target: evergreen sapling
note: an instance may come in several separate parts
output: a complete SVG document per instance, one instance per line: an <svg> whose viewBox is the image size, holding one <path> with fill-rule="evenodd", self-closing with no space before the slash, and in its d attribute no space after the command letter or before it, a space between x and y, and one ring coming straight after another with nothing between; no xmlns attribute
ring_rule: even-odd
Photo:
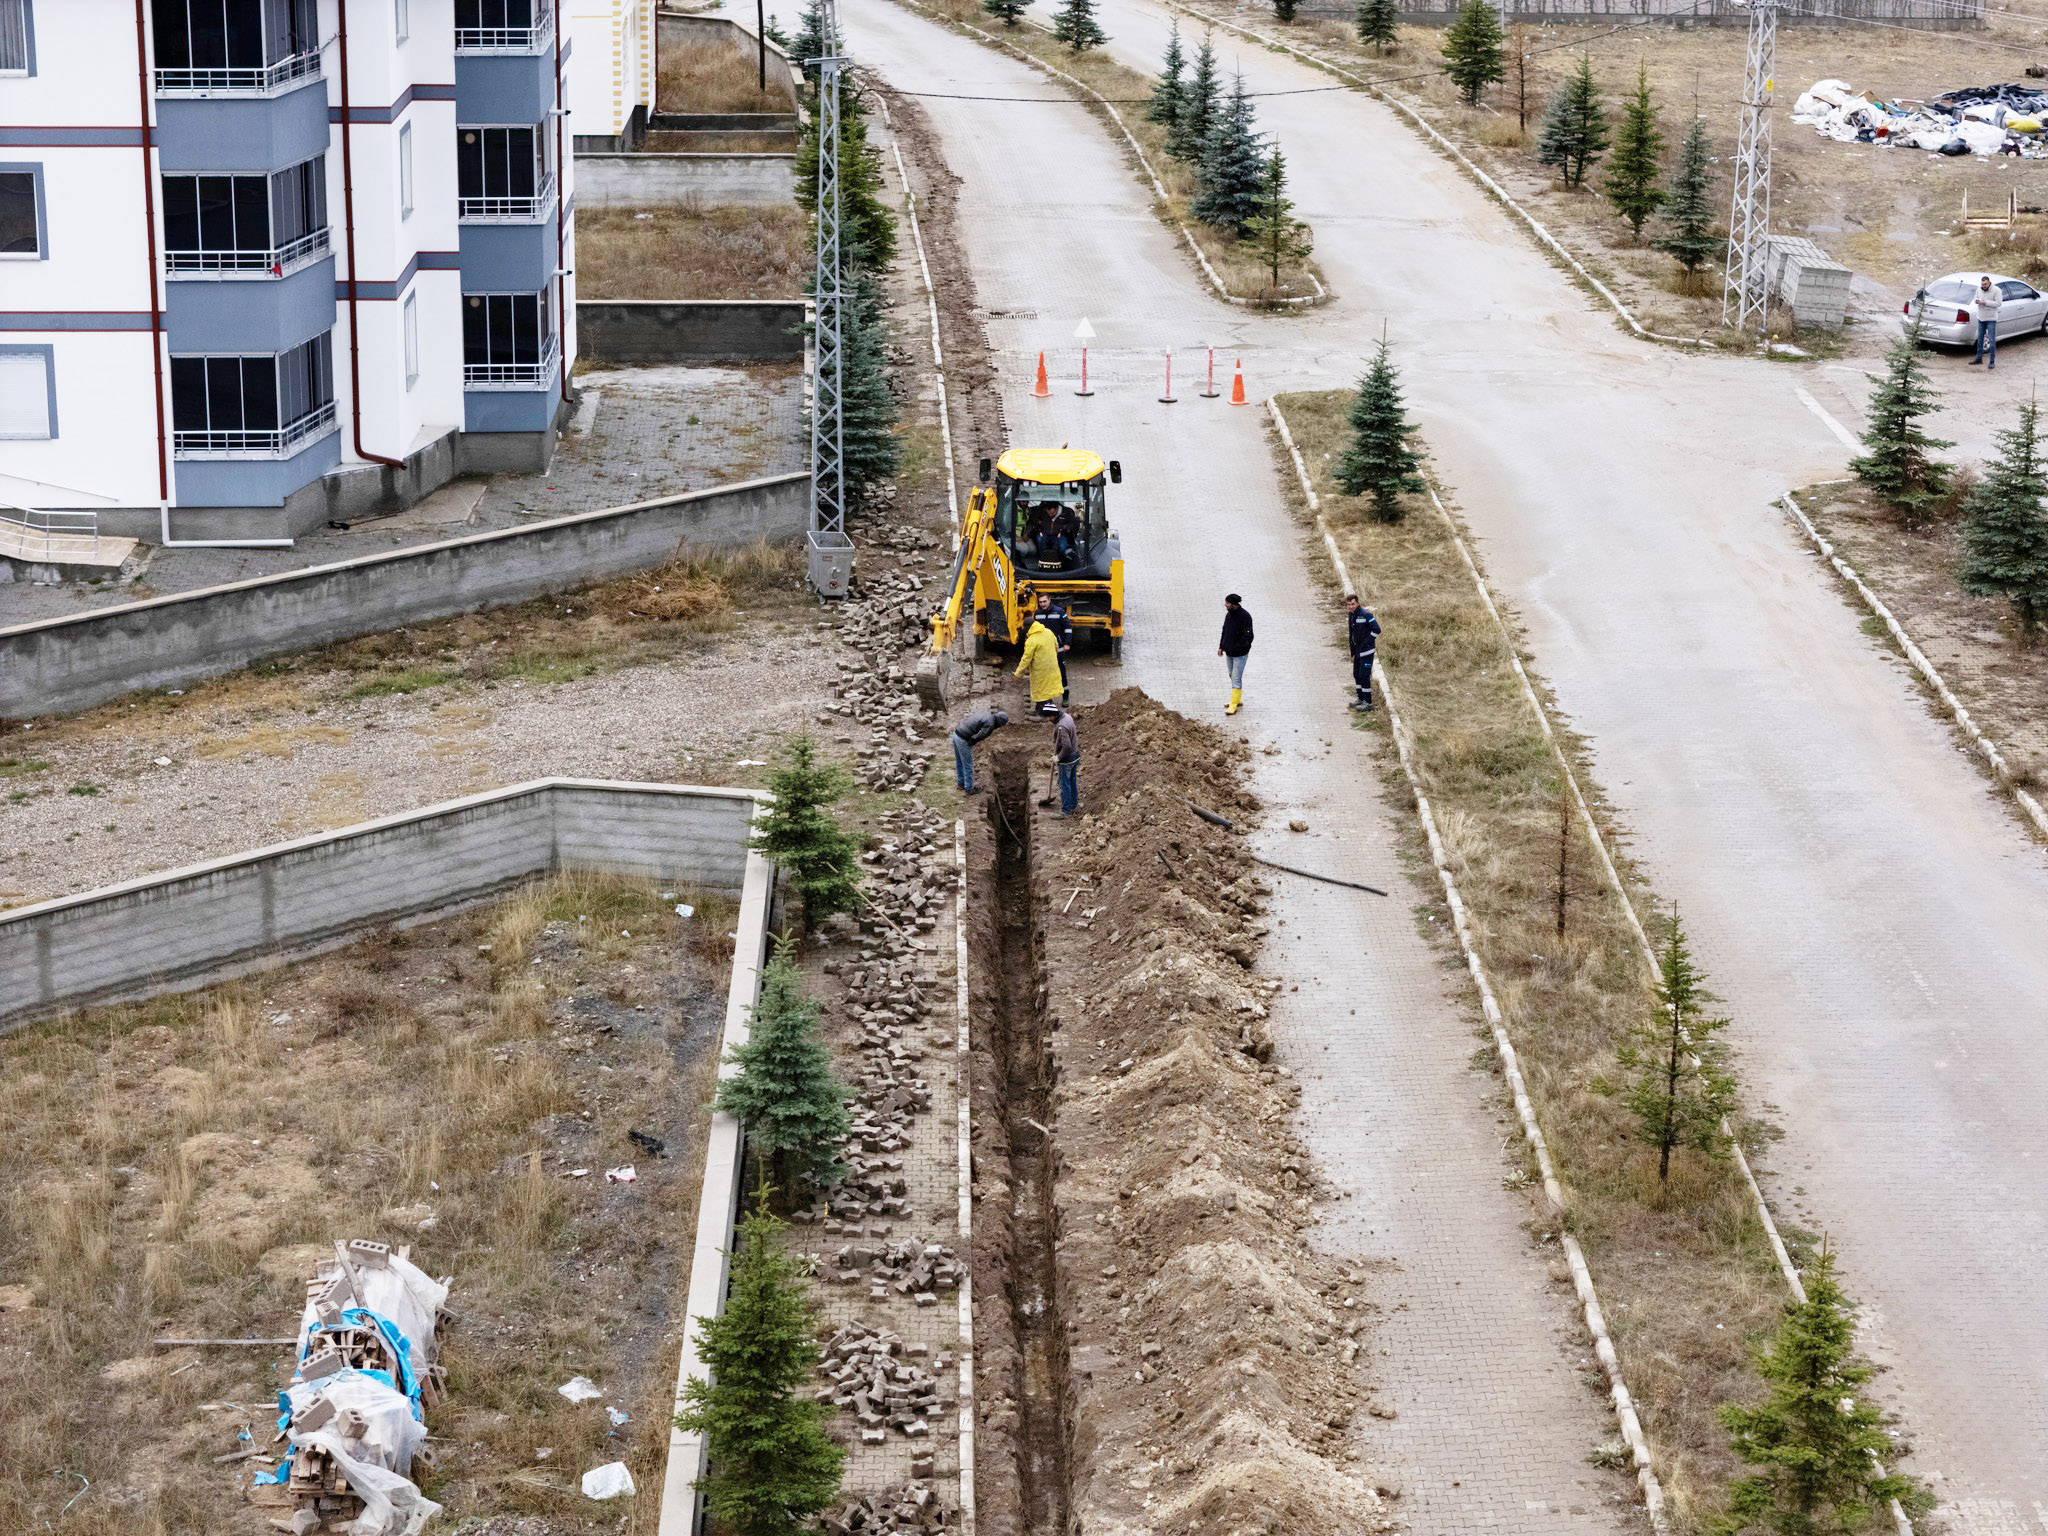
<svg viewBox="0 0 2048 1536"><path fill-rule="evenodd" d="M740 1222L725 1308L720 1315L698 1318L699 1353L708 1377L687 1382L677 1427L706 1435L708 1474L694 1485L705 1494L710 1519L740 1536L795 1536L838 1495L845 1453L824 1428L826 1405L799 1394L810 1385L820 1359L807 1283L795 1262L781 1250L783 1224L759 1209Z"/></svg>
<svg viewBox="0 0 2048 1536"><path fill-rule="evenodd" d="M1195 217L1229 233L1234 238L1242 238L1248 221L1256 215L1266 161L1254 125L1254 109L1240 72L1228 101L1214 119L1197 170L1197 191L1190 209Z"/></svg>
<svg viewBox="0 0 2048 1536"><path fill-rule="evenodd" d="M1276 19L1283 24L1290 24L1295 21L1298 10L1298 0L1273 0Z"/></svg>
<svg viewBox="0 0 2048 1536"><path fill-rule="evenodd" d="M1734 1105L1735 1081L1725 1069L1725 1048L1714 1038L1730 1020L1706 1015L1711 999L1674 910L1655 988L1657 1007L1648 1020L1634 1026L1616 1053L1621 1064L1635 1075L1626 1099L1645 1142L1659 1152L1659 1185L1668 1183L1672 1153L1682 1147L1713 1156L1723 1149L1722 1121Z"/></svg>
<svg viewBox="0 0 2048 1536"><path fill-rule="evenodd" d="M1006 27L1015 28L1027 7L1028 0L983 0L983 8L985 12L1001 21Z"/></svg>
<svg viewBox="0 0 2048 1536"><path fill-rule="evenodd" d="M1053 33L1055 39L1066 44L1077 53L1106 43L1108 39L1095 18L1095 0L1063 0L1055 15Z"/></svg>
<svg viewBox="0 0 2048 1536"><path fill-rule="evenodd" d="M1468 106L1477 106L1484 88L1505 79L1504 39L1498 14L1488 0L1464 0L1446 33L1441 50L1446 61L1444 68Z"/></svg>
<svg viewBox="0 0 2048 1536"><path fill-rule="evenodd" d="M1834 1254L1824 1249L1803 1277L1806 1300L1789 1304L1771 1345L1756 1356L1757 1371L1771 1389L1764 1403L1752 1409L1729 1403L1718 1410L1737 1456L1758 1470L1731 1485L1728 1511L1711 1527L1718 1536L1763 1532L1775 1536L1823 1536L1864 1530L1896 1498L1909 1516L1926 1512L1934 1501L1915 1479L1881 1473L1879 1458L1893 1451L1879 1408L1858 1396L1874 1369L1853 1353L1853 1316L1834 1274Z"/></svg>
<svg viewBox="0 0 2048 1536"><path fill-rule="evenodd" d="M901 441L896 431L899 416L898 403L888 371L885 349L888 331L881 315L879 281L872 272L860 271L849 281L842 309L842 380L841 403L844 486L849 499L860 500L876 484L894 474L901 463Z"/></svg>
<svg viewBox="0 0 2048 1536"><path fill-rule="evenodd" d="M1172 26L1159 80L1145 108L1146 118L1166 129L1170 135L1179 118L1187 89L1184 79L1186 61L1176 19Z"/></svg>
<svg viewBox="0 0 2048 1536"><path fill-rule="evenodd" d="M841 766L821 761L813 737L800 732L785 746L781 764L767 775L767 788L774 798L758 815L749 847L779 864L802 899L804 930L808 933L827 916L856 908L860 901L858 858L860 840L841 827L831 807L853 789L853 780Z"/></svg>
<svg viewBox="0 0 2048 1536"><path fill-rule="evenodd" d="M1933 457L1934 451L1953 444L1929 437L1918 424L1938 403L1927 378L1920 350L1921 318L1918 313L1887 355L1886 374L1870 398L1862 440L1867 452L1849 462L1853 474L1900 514L1907 525L1917 525L1932 517L1935 503L1948 491L1951 467Z"/></svg>
<svg viewBox="0 0 2048 1536"><path fill-rule="evenodd" d="M1373 45L1377 54L1383 57L1388 46L1398 42L1399 0L1358 0L1354 16L1355 28L1361 43Z"/></svg>
<svg viewBox="0 0 2048 1536"><path fill-rule="evenodd" d="M1217 74L1212 37L1206 33L1196 53L1193 70L1181 99L1179 113L1169 129L1166 145L1169 155L1185 162L1199 162L1210 128L1220 111L1220 84Z"/></svg>
<svg viewBox="0 0 2048 1536"><path fill-rule="evenodd" d="M1959 580L1964 590L1975 595L2005 597L2020 627L2022 643L2031 644L2048 613L2048 473L2044 473L2038 422L2038 401L2031 398L2020 406L2015 427L1998 432L1998 453L1969 499L1960 533Z"/></svg>
<svg viewBox="0 0 2048 1536"><path fill-rule="evenodd" d="M1605 113L1589 58L1582 55L1578 68L1559 87L1551 99L1539 133L1538 162L1560 170L1566 189L1576 189L1583 181L1589 166L1603 154L1609 142Z"/></svg>
<svg viewBox="0 0 2048 1536"><path fill-rule="evenodd" d="M1283 269L1305 262L1312 248L1307 225L1293 217L1294 204L1286 195L1286 173L1283 155L1276 145L1267 160L1253 216L1245 222L1245 239L1254 246L1268 269L1271 283L1277 289Z"/></svg>
<svg viewBox="0 0 2048 1536"><path fill-rule="evenodd" d="M1398 376L1384 337L1359 387L1348 417L1354 438L1338 460L1333 474L1343 494L1372 496L1371 514L1377 522L1399 522L1406 512L1398 497L1425 489L1419 471L1424 456L1409 440L1410 431Z"/></svg>
<svg viewBox="0 0 2048 1536"><path fill-rule="evenodd" d="M1661 206L1665 195L1659 184L1664 138L1658 122L1645 65L1639 64L1638 88L1625 100L1613 154L1608 162L1604 190L1619 215L1629 224L1634 238L1640 242L1644 222Z"/></svg>
<svg viewBox="0 0 2048 1536"><path fill-rule="evenodd" d="M818 78L818 67L808 61L823 57L827 50L824 29L822 0L807 0L799 14L797 32L790 45L790 56L801 68L808 84L815 88Z"/></svg>
<svg viewBox="0 0 2048 1536"><path fill-rule="evenodd" d="M884 198L880 153L868 142L866 110L859 93L842 77L839 158L842 254L847 272L880 269L892 259L896 248L895 220ZM794 165L797 201L815 219L821 113L813 111L801 137Z"/></svg>
<svg viewBox="0 0 2048 1536"><path fill-rule="evenodd" d="M1655 247L1677 261L1688 280L1719 254L1723 243L1712 234L1714 203L1710 148L1704 117L1695 116L1681 145L1678 163L1661 211L1670 232L1654 242Z"/></svg>
<svg viewBox="0 0 2048 1536"><path fill-rule="evenodd" d="M726 1058L741 1072L720 1082L714 1107L741 1120L758 1155L771 1162L777 1187L814 1187L834 1184L844 1171L838 1154L853 1124L845 1102L850 1092L833 1070L829 1051L821 1037L818 1007L805 991L788 942L781 941L763 975L746 1042Z"/></svg>

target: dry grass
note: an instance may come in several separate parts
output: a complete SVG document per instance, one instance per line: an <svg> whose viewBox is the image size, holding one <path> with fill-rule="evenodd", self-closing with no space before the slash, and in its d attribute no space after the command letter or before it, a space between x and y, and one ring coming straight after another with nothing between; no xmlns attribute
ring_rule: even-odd
<svg viewBox="0 0 2048 1536"><path fill-rule="evenodd" d="M1346 391L1280 398L1349 563L1372 576L1366 593L1387 631L1382 651L1398 678L1404 717L1547 1137L1569 1192L1574 1230L1587 1250L1623 1363L1683 1529L1693 1529L1715 1510L1735 1465L1713 1411L1718 1403L1753 1395L1748 1343L1774 1321L1785 1293L1740 1175L1729 1161L1679 1154L1668 1190L1658 1186L1654 1154L1637 1141L1630 1115L1614 1093L1616 1043L1651 1004L1639 957L1620 905L1577 826L1570 844L1566 933L1555 931L1562 778L1508 663L1506 644L1478 597L1443 521L1424 503L1395 526L1370 522L1361 500L1338 495L1326 467L1345 439ZM1540 1207L1531 1206L1537 1231L1550 1222ZM1647 912L1655 897L1639 889L1635 900ZM1390 794L1406 799L1405 781L1390 781Z"/></svg>
<svg viewBox="0 0 2048 1536"><path fill-rule="evenodd" d="M735 30L728 41L680 43L672 39L663 41L657 65L657 110L666 113L788 113L795 111L794 93L789 84L787 68L772 54L768 57L767 90L760 88L759 60L755 49Z"/></svg>
<svg viewBox="0 0 2048 1536"><path fill-rule="evenodd" d="M596 208L578 211L577 243L579 294L591 299L791 299L800 297L811 268L807 222L800 209L790 207Z"/></svg>
<svg viewBox="0 0 2048 1536"><path fill-rule="evenodd" d="M352 1235L409 1243L429 1272L453 1274L463 1323L449 1339L452 1398L428 1420L442 1458L427 1487L452 1516L537 1513L562 1533L615 1529L615 1511L582 1500L573 1480L597 1461L625 1458L644 1488L660 1476L700 1152L727 976L730 903L701 899L691 944L650 888L591 876L565 876L529 886L496 908L369 940L323 959L205 992L54 1021L0 1040L0 1281L29 1288L36 1304L0 1313L0 1530L134 1536L265 1531L213 1457L234 1448L239 1425L265 1440L284 1351L152 1351L152 1336L273 1336L290 1332L317 1245ZM599 1408L568 1406L553 1388L576 1372L595 1378L633 1419L614 1436ZM657 1162L626 1139L633 1128L667 1139L674 1156ZM602 1168L632 1162L638 1183L606 1185Z"/></svg>
<svg viewBox="0 0 2048 1536"><path fill-rule="evenodd" d="M1143 105L1120 104L1147 97L1156 85L1155 78L1117 62L1098 50L1075 53L1042 29L1025 23L1009 29L993 22L975 0L905 0L918 8L997 35L1015 50L1074 77L1117 105L1115 110L1142 147L1169 198L1160 212L1169 224L1186 226L1231 293L1246 298L1289 298L1314 294L1307 268L1284 270L1277 289L1252 248L1193 218L1188 211L1195 189L1192 167L1165 154L1165 129L1145 118ZM1117 144L1129 148L1112 123L1108 128ZM1142 179L1142 168L1132 167Z"/></svg>

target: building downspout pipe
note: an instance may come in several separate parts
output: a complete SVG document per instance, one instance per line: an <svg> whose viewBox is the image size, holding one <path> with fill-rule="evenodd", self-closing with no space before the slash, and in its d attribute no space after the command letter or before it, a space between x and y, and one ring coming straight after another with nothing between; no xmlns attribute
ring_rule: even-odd
<svg viewBox="0 0 2048 1536"><path fill-rule="evenodd" d="M350 328L349 351L353 448L357 457L365 461L403 469L404 461L367 451L362 442L362 400L359 347L358 273L353 212L352 151L352 110L349 81L347 0L337 0L337 33L341 104L341 140L343 175L345 244L348 267L347 304Z"/></svg>
<svg viewBox="0 0 2048 1536"><path fill-rule="evenodd" d="M565 20L557 0L549 0L556 8L553 31L554 75L555 100L554 105L555 143L557 162L556 273L560 367L560 395L565 404L570 397L571 360L566 352L566 334L570 318L566 298L565 227L567 212L569 162L565 159L563 121L567 111L563 90L561 35Z"/></svg>

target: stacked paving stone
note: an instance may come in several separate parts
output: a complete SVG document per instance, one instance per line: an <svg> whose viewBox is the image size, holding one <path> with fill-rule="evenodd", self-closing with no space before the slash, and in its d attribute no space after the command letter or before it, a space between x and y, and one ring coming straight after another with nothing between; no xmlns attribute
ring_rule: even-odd
<svg viewBox="0 0 2048 1536"><path fill-rule="evenodd" d="M913 1440L931 1435L931 1422L951 1405L941 1398L940 1380L918 1362L928 1347L917 1342L907 1346L897 1333L855 1321L844 1325L823 1342L821 1370L831 1384L819 1392L819 1400L850 1409L856 1414L861 1444L883 1444L891 1427ZM932 1363L935 1370L945 1371L950 1357L940 1353Z"/></svg>
<svg viewBox="0 0 2048 1536"><path fill-rule="evenodd" d="M936 1306L939 1291L956 1291L965 1270L950 1247L910 1239L878 1247L851 1244L840 1247L830 1264L819 1267L819 1277L829 1283L855 1284L867 1280L870 1300L889 1300L892 1294L908 1297L916 1307Z"/></svg>
<svg viewBox="0 0 2048 1536"><path fill-rule="evenodd" d="M934 1489L927 1483L918 1480L896 1489L850 1501L822 1519L819 1528L830 1536L888 1536L892 1533L925 1533L956 1530L956 1512L943 1505Z"/></svg>
<svg viewBox="0 0 2048 1536"><path fill-rule="evenodd" d="M921 649L929 642L929 619L940 599L941 572L931 583L916 568L925 564L924 552L943 544L943 535L881 523L866 534L867 541L901 555L900 570L858 580L846 600L835 608L841 638L857 655L841 662L836 701L822 718L842 717L869 727L868 743L857 750L856 776L871 789L912 789L921 783L936 752L919 744L944 733L934 714L919 704L911 669L901 658L906 649Z"/></svg>

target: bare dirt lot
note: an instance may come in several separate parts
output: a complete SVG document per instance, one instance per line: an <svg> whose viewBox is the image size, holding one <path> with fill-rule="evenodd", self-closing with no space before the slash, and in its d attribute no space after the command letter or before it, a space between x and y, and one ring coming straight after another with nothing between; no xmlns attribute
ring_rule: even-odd
<svg viewBox="0 0 2048 1536"><path fill-rule="evenodd" d="M237 1492L250 1468L216 1458L268 1445L289 1349L152 1349L153 1337L281 1337L294 1332L313 1261L339 1237L409 1243L423 1269L453 1278L448 1400L427 1417L440 1462L422 1484L453 1516L536 1515L551 1534L620 1529L616 1508L583 1500L576 1482L588 1467L623 1458L644 1487L661 1476L705 1126L730 964L730 903L702 898L687 925L649 887L586 876L538 882L496 905L413 930L382 932L335 954L206 991L34 1025L0 1042L0 1131L8 1174L0 1214L0 1529L112 1536L268 1532L270 1520ZM580 1373L604 1388L603 1401L571 1404L555 1388ZM666 1144L659 1155L627 1138L636 1129ZM636 1180L608 1183L605 1170L627 1164Z"/></svg>

